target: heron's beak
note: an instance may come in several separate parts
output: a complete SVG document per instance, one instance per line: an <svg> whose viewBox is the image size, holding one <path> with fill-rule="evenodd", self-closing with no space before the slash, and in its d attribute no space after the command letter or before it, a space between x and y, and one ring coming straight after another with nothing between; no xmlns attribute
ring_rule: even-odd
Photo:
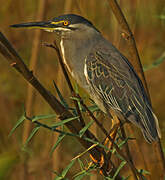
<svg viewBox="0 0 165 180"><path fill-rule="evenodd" d="M21 28L36 29L42 29L46 31L53 31L57 29L59 27L58 24L55 24L50 21L46 21L48 22L32 22L17 24L11 25L10 27L17 28Z"/></svg>

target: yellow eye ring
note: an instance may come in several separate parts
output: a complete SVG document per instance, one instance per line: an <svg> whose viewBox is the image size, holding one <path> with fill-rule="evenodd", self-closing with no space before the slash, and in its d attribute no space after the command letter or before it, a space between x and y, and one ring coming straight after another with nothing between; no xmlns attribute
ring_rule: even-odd
<svg viewBox="0 0 165 180"><path fill-rule="evenodd" d="M64 21L63 24L65 26L66 26L70 23L68 21Z"/></svg>

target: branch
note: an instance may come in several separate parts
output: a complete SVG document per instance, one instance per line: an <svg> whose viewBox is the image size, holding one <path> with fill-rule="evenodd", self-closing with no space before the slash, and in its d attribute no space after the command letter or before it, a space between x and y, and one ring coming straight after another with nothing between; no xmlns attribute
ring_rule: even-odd
<svg viewBox="0 0 165 180"><path fill-rule="evenodd" d="M21 58L2 33L0 31L0 52L10 64L12 68L13 67L23 76L25 80L29 82L38 92L45 100L51 107L59 117L60 121L65 119L74 117L72 113L65 108L56 98L56 97L52 95L49 91L42 86L42 85L33 74L33 72L28 69ZM106 155L104 149L98 146L96 146L88 151L98 162L100 162L103 155L106 160ZM74 134L78 134L81 129L83 128L81 124L76 120L74 120L67 123L66 124L66 125L70 131ZM93 144L94 143L85 140L77 136L77 140L82 144L82 146L86 149L90 148ZM93 140L98 142L98 141L94 135L88 130L85 132L85 136ZM111 171L111 175L113 176L117 169L114 166ZM122 178L119 174L116 179L117 180L121 180ZM106 176L106 171L103 171L105 174Z"/></svg>
<svg viewBox="0 0 165 180"><path fill-rule="evenodd" d="M43 44L47 47L50 47L54 49L55 49L56 52L59 60L60 65L62 69L63 73L68 85L72 95L75 94L76 94L74 90L68 75L63 62L60 52L59 48L57 46L56 41L54 41L54 45L45 43ZM75 100L73 100L78 114L79 116L80 122L83 127L85 126L85 123L82 116L81 112L79 108L78 102Z"/></svg>
<svg viewBox="0 0 165 180"><path fill-rule="evenodd" d="M122 34L123 38L127 41L129 47L128 49L130 53L132 58L130 60L136 71L138 75L142 81L146 91L148 94L149 96L147 85L144 74L142 67L142 66L138 52L135 41L134 37L125 18L123 13L116 0L108 0L108 1L115 16L118 22L121 27L123 32Z"/></svg>
<svg viewBox="0 0 165 180"><path fill-rule="evenodd" d="M144 74L142 66L139 55L136 45L134 37L124 15L119 6L116 0L108 0L108 1L115 16L117 20L123 31L123 33L122 34L124 39L127 40L128 46L129 46L128 50L130 51L130 56L131 54L132 59L130 59L130 60L132 64L135 69L135 70L143 83L143 84L148 95L149 100L150 98L149 92L147 86L147 85ZM156 153L158 157L157 157L158 159L157 160L161 162L162 170L162 172L165 172L165 159L161 143L159 138L159 140L155 145L155 151L159 153Z"/></svg>
<svg viewBox="0 0 165 180"><path fill-rule="evenodd" d="M148 93L147 83L146 82L140 59L136 45L134 37L131 31L122 11L119 6L116 0L110 0L108 1L115 16L123 31L122 35L125 40L127 40L129 48L128 48L130 52L131 56L132 57L131 62L136 69L135 69L136 71L143 83L147 93ZM138 172L135 167L131 156L129 148L128 143L126 143L126 153L129 160L132 165L131 168L133 174L135 179L137 179L137 175L140 179L142 179L141 175ZM122 126L121 131L123 138L126 138L126 134L124 129Z"/></svg>
<svg viewBox="0 0 165 180"><path fill-rule="evenodd" d="M40 38L42 33L43 32L39 30L35 30L34 35L33 41L32 44L31 57L29 61L29 69L33 69L33 72L36 72L37 58L39 54L39 50ZM25 108L26 106L26 113L29 115L27 116L31 116L33 112L34 99L34 88L33 90L32 86L28 85L27 88L27 94ZM47 1L45 0L40 0L38 4L38 12L35 14L37 14L37 18L39 21L43 20L46 13L45 14L47 7ZM22 138L24 144L29 135L29 133L32 127L30 126L32 125L31 123L27 121L24 125L23 129ZM27 180L27 177L26 178Z"/></svg>
<svg viewBox="0 0 165 180"><path fill-rule="evenodd" d="M54 40L54 45L50 44L44 43L45 46L50 47L56 50L57 55L59 59L60 64L62 69L67 82L71 92L74 96L80 100L81 105L85 108L89 115L95 122L102 131L111 142L113 141L110 136L109 134L103 126L95 117L93 114L83 102L83 101L79 95L75 93L70 80L66 70L65 71L65 66L64 66L62 58L60 54L60 51L55 41ZM106 164L109 162L106 162L110 159L108 158L104 158L104 166L101 167L101 172L102 170L103 174L105 174L107 170L108 170ZM81 112L79 108L77 100L74 100L77 111L80 116L81 114ZM118 148L117 152L122 156L124 156L124 155L120 150L117 145L114 147ZM83 118L81 121L81 125L84 126L85 122L84 124ZM113 166L110 160L109 164L111 163L112 167ZM127 159L123 157L126 161L128 161ZM88 131L86 132L89 137ZM111 132L113 130L112 128ZM82 116L81 117L82 119Z"/></svg>
<svg viewBox="0 0 165 180"><path fill-rule="evenodd" d="M82 104L89 114L90 118L91 117L106 136L113 145L114 143L114 146L116 150L124 159L129 165L133 173L136 180L138 180L136 176L136 175L142 180L142 178L140 174L137 170L133 163L128 146L126 146L127 152L129 153L127 158L118 147L118 146L110 136L110 135L105 129L99 121L94 117L93 113L91 113L85 104L84 104L79 95L76 96L80 99L80 103ZM65 69L62 58L60 54L60 51L54 40L54 42L55 46L51 45L52 44L47 44L48 47L51 47L55 49L57 53L59 60L60 63L65 77L67 81L69 87L71 91L71 92L75 94L74 90L71 83L68 75ZM109 162L106 162L106 160L110 160L106 158L105 159L105 165L101 169L104 173L104 174L106 173L106 169L103 169L107 167L106 164ZM77 101L75 99L76 110L77 108L78 114L82 115L81 114ZM81 124L83 125L84 122L83 119L81 119ZM87 135L89 135L88 132L87 133L86 131ZM82 116L80 117L82 118Z"/></svg>
<svg viewBox="0 0 165 180"><path fill-rule="evenodd" d="M29 70L15 50L1 32L0 33L0 51L2 55L6 58L12 67L13 67L32 85L39 93L51 107L59 117L61 121L62 120L65 120L64 119L73 117L73 114L69 111L57 100L55 96L42 86L42 85L33 74L33 72ZM82 127L78 121L76 120L71 121L73 122L68 122L66 125L70 131L74 134L78 134ZM97 147L95 147L89 152L99 161L101 158L101 152L105 153L104 152L103 150ZM83 148L88 148L93 144L85 141L80 138L78 138L78 141L85 147ZM88 138L91 138L97 141L97 140L93 134L87 130L89 134L90 137Z"/></svg>

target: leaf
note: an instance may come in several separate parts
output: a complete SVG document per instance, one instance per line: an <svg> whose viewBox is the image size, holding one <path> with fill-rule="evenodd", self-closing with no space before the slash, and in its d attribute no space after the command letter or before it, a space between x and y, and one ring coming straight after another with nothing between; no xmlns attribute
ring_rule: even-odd
<svg viewBox="0 0 165 180"><path fill-rule="evenodd" d="M146 170L142 169L141 169L139 170L138 170L140 174L145 174L143 175L147 174L145 175L150 175L150 172Z"/></svg>
<svg viewBox="0 0 165 180"><path fill-rule="evenodd" d="M88 175L89 177L91 174L84 170L84 171L77 174L76 173L76 178L75 176L74 180L81 180L83 178L85 178L83 177Z"/></svg>
<svg viewBox="0 0 165 180"><path fill-rule="evenodd" d="M79 157L78 160L81 170L84 170L85 167L83 163L80 159Z"/></svg>
<svg viewBox="0 0 165 180"><path fill-rule="evenodd" d="M164 20L165 20L165 15L163 14L158 16L157 17Z"/></svg>
<svg viewBox="0 0 165 180"><path fill-rule="evenodd" d="M74 176L74 180L80 180L85 176L89 176L94 175L90 173L91 171L96 170L97 166L95 163L95 165L91 162L89 163L87 162L88 165L89 166L84 169L81 169L83 170L75 175Z"/></svg>
<svg viewBox="0 0 165 180"><path fill-rule="evenodd" d="M161 57L160 57L151 64L147 66L144 66L143 69L145 71L149 70L156 67L164 61L165 61L165 53L163 53Z"/></svg>
<svg viewBox="0 0 165 180"><path fill-rule="evenodd" d="M75 162L75 160L72 160L68 166L62 171L61 176L64 178L69 170L73 165Z"/></svg>
<svg viewBox="0 0 165 180"><path fill-rule="evenodd" d="M72 100L77 101L79 109L81 110L79 111L83 111L83 107L81 106L80 99L76 97L71 97Z"/></svg>
<svg viewBox="0 0 165 180"><path fill-rule="evenodd" d="M81 100L77 97L73 96L69 98L76 101L80 101Z"/></svg>
<svg viewBox="0 0 165 180"><path fill-rule="evenodd" d="M88 128L92 125L94 121L93 120L91 121L84 127L79 131L80 139L82 137Z"/></svg>
<svg viewBox="0 0 165 180"><path fill-rule="evenodd" d="M57 176L53 179L56 180L67 180L63 178L58 172L54 171L52 172L55 173Z"/></svg>
<svg viewBox="0 0 165 180"><path fill-rule="evenodd" d="M52 148L50 153L52 156L52 154L57 147L66 135L64 134L60 134L58 137L58 138L55 144Z"/></svg>
<svg viewBox="0 0 165 180"><path fill-rule="evenodd" d="M105 178L108 180L115 180L120 171L124 166L126 163L126 161L122 161L119 166L114 175L112 178L108 177ZM128 178L128 177L127 176L127 178Z"/></svg>
<svg viewBox="0 0 165 180"><path fill-rule="evenodd" d="M89 106L88 109L93 113L99 110L100 110L97 105L91 105L93 106Z"/></svg>
<svg viewBox="0 0 165 180"><path fill-rule="evenodd" d="M124 161L124 158L116 152L116 148L115 150L116 154L115 154L120 160Z"/></svg>
<svg viewBox="0 0 165 180"><path fill-rule="evenodd" d="M55 128L59 126L64 125L66 123L70 122L71 121L79 118L79 116L74 117L70 118L69 118L61 121L54 124L53 125L52 127Z"/></svg>
<svg viewBox="0 0 165 180"><path fill-rule="evenodd" d="M27 145L32 138L37 132L39 130L40 126L36 126L32 131L25 143L24 146L28 146Z"/></svg>
<svg viewBox="0 0 165 180"><path fill-rule="evenodd" d="M130 175L126 177L122 177L122 180L128 180L129 179L131 175Z"/></svg>
<svg viewBox="0 0 165 180"><path fill-rule="evenodd" d="M10 132L8 136L10 137L17 128L22 124L25 119L26 119L24 115L22 115L20 119L17 121L15 125Z"/></svg>
<svg viewBox="0 0 165 180"><path fill-rule="evenodd" d="M79 94L79 88L77 83L76 82L74 87L76 94Z"/></svg>
<svg viewBox="0 0 165 180"><path fill-rule="evenodd" d="M54 114L51 114L47 115L41 115L35 116L31 118L32 122L33 122L44 119L55 118L57 116Z"/></svg>
<svg viewBox="0 0 165 180"><path fill-rule="evenodd" d="M105 177L105 179L109 180L113 180L113 179L109 177Z"/></svg>
<svg viewBox="0 0 165 180"><path fill-rule="evenodd" d="M61 101L62 105L64 105L64 106L67 110L69 107L69 106L63 97L58 87L55 82L54 80L53 82L54 86Z"/></svg>
<svg viewBox="0 0 165 180"><path fill-rule="evenodd" d="M58 176L53 179L55 180L69 180L66 178L64 178L60 176Z"/></svg>
<svg viewBox="0 0 165 180"><path fill-rule="evenodd" d="M115 179L119 173L122 168L123 168L126 163L126 161L122 161L120 164L120 165L116 171L112 179L115 180Z"/></svg>
<svg viewBox="0 0 165 180"><path fill-rule="evenodd" d="M110 149L96 141L92 140L93 139L87 138L85 136L84 140L91 142L94 144L96 144L101 147L105 149L107 151Z"/></svg>
<svg viewBox="0 0 165 180"><path fill-rule="evenodd" d="M121 143L117 146L121 149L123 145L125 145L128 141L128 140L132 138L128 137L126 139L121 142Z"/></svg>

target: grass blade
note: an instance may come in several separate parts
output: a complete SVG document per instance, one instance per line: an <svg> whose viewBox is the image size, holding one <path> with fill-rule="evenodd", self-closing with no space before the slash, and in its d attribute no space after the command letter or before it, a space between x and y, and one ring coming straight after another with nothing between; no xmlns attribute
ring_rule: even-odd
<svg viewBox="0 0 165 180"><path fill-rule="evenodd" d="M32 138L37 132L39 130L40 126L36 126L32 131L25 143L24 146L26 147L29 142Z"/></svg>
<svg viewBox="0 0 165 180"><path fill-rule="evenodd" d="M58 138L55 144L52 148L50 153L52 156L52 154L57 147L63 139L65 136L65 134L60 134L58 137Z"/></svg>
<svg viewBox="0 0 165 180"><path fill-rule="evenodd" d="M89 106L88 109L93 113L100 110L97 105L91 105L93 106Z"/></svg>
<svg viewBox="0 0 165 180"><path fill-rule="evenodd" d="M69 107L69 106L63 97L58 87L55 82L54 80L53 83L56 90L61 102L64 106L67 110Z"/></svg>
<svg viewBox="0 0 165 180"><path fill-rule="evenodd" d="M102 144L100 144L100 143L89 138L85 138L87 137L83 138L87 141L94 143L92 144L97 144L99 146L103 148L107 151L109 150L107 147Z"/></svg>
<svg viewBox="0 0 165 180"><path fill-rule="evenodd" d="M65 124L66 123L71 122L69 121L75 120L79 118L79 116L77 116L75 117L69 118L62 121L58 122L52 125L54 126L51 127L55 128Z"/></svg>
<svg viewBox="0 0 165 180"><path fill-rule="evenodd" d="M82 128L79 132L80 137L82 137L88 128L92 125L94 121L90 121L86 126Z"/></svg>
<svg viewBox="0 0 165 180"><path fill-rule="evenodd" d="M165 20L165 14L160 14L162 15L156 16L156 17L160 19Z"/></svg>
<svg viewBox="0 0 165 180"><path fill-rule="evenodd" d="M91 174L84 170L85 171L83 171L76 175L77 176L73 179L76 180L80 180L84 178L84 176L90 176Z"/></svg>
<svg viewBox="0 0 165 180"><path fill-rule="evenodd" d="M63 179L64 178L69 170L73 165L75 162L75 160L72 160L67 167L63 170L61 176L62 174Z"/></svg>
<svg viewBox="0 0 165 180"><path fill-rule="evenodd" d="M83 107L82 107L80 102L80 98L74 97L70 97L72 100L77 101L80 111L84 111Z"/></svg>
<svg viewBox="0 0 165 180"><path fill-rule="evenodd" d="M117 175L118 175L120 171L124 166L126 163L126 161L122 161L120 164L120 165L116 171L112 179L113 180L115 180Z"/></svg>
<svg viewBox="0 0 165 180"><path fill-rule="evenodd" d="M144 66L143 70L146 71L156 67L162 63L164 60L165 62L165 52L164 52L161 57L160 57L151 64L147 66Z"/></svg>
<svg viewBox="0 0 165 180"><path fill-rule="evenodd" d="M78 160L81 170L84 170L85 167L83 163L80 159L79 157Z"/></svg>
<svg viewBox="0 0 165 180"><path fill-rule="evenodd" d="M53 179L55 180L69 180L66 178L64 178L60 176L58 176Z"/></svg>
<svg viewBox="0 0 165 180"><path fill-rule="evenodd" d="M20 119L17 121L15 125L12 129L9 134L9 138L17 128L22 124L25 119L26 119L24 115L22 115Z"/></svg>
<svg viewBox="0 0 165 180"><path fill-rule="evenodd" d="M129 140L132 138L128 137L126 139L121 142L118 146L120 149L125 145L128 141Z"/></svg>
<svg viewBox="0 0 165 180"><path fill-rule="evenodd" d="M55 118L57 116L54 114L51 114L47 115L41 115L35 116L31 118L32 122L33 122L44 119Z"/></svg>

